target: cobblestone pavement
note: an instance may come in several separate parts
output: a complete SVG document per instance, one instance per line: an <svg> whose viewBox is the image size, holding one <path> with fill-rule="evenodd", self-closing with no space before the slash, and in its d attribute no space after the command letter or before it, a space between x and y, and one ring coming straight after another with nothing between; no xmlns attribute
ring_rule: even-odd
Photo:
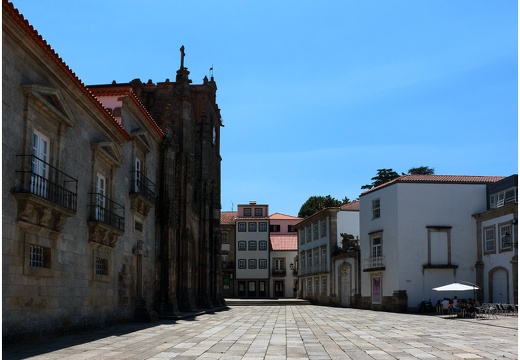
<svg viewBox="0 0 520 360"><path fill-rule="evenodd" d="M66 336L35 344L3 348L4 359L181 359L387 359L518 359L518 317L500 315L497 319L462 319L437 316L392 313L308 305L291 305L287 306L236 306L227 310L176 321L162 321L150 324L128 324L111 327L85 334Z"/></svg>

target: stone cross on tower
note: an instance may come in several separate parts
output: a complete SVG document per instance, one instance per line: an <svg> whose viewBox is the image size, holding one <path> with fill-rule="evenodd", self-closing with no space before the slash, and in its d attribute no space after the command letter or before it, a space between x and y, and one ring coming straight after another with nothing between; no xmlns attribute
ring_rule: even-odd
<svg viewBox="0 0 520 360"><path fill-rule="evenodd" d="M185 52L184 50L185 48L183 44L180 49L181 53L181 62L180 69L183 70L184 68L184 62Z"/></svg>

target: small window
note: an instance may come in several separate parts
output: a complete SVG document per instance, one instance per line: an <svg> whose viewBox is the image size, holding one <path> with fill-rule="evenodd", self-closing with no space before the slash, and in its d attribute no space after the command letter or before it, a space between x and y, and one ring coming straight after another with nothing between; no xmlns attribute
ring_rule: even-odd
<svg viewBox="0 0 520 360"><path fill-rule="evenodd" d="M143 223L140 221L136 219L134 222L134 227L135 231L139 232L143 232Z"/></svg>
<svg viewBox="0 0 520 360"><path fill-rule="evenodd" d="M238 231L241 232L245 232L246 230L246 223L244 222L239 222L238 225Z"/></svg>
<svg viewBox="0 0 520 360"><path fill-rule="evenodd" d="M96 270L96 275L108 275L108 259L96 258L96 267L95 272Z"/></svg>
<svg viewBox="0 0 520 360"><path fill-rule="evenodd" d="M257 242L253 240L251 242L250 240L248 244L249 250L250 251L256 251L257 249Z"/></svg>
<svg viewBox="0 0 520 360"><path fill-rule="evenodd" d="M372 200L372 211L373 219L378 218L380 218L380 200L379 198L377 199Z"/></svg>
<svg viewBox="0 0 520 360"><path fill-rule="evenodd" d="M221 239L222 243L227 243L228 241L228 232L221 232Z"/></svg>
<svg viewBox="0 0 520 360"><path fill-rule="evenodd" d="M29 266L35 267L46 268L50 268L50 257L51 253L50 248L35 245L31 244L30 247L30 253Z"/></svg>
<svg viewBox="0 0 520 360"><path fill-rule="evenodd" d="M267 241L259 241L259 250L263 251L267 250Z"/></svg>
<svg viewBox="0 0 520 360"><path fill-rule="evenodd" d="M297 231L294 226L295 225L288 225L288 230L286 231L291 232L297 232Z"/></svg>
<svg viewBox="0 0 520 360"><path fill-rule="evenodd" d="M263 209L261 208L256 208L254 209L255 217L262 217L263 215Z"/></svg>
<svg viewBox="0 0 520 360"><path fill-rule="evenodd" d="M251 213L252 209L250 208L244 208L243 211L244 217L251 217L252 211Z"/></svg>
<svg viewBox="0 0 520 360"><path fill-rule="evenodd" d="M305 244L305 230L300 230L299 233L299 243L301 244Z"/></svg>
<svg viewBox="0 0 520 360"><path fill-rule="evenodd" d="M312 240L311 237L311 228L310 226L306 228L306 242L310 242Z"/></svg>
<svg viewBox="0 0 520 360"><path fill-rule="evenodd" d="M280 225L270 225L270 232L280 232Z"/></svg>
<svg viewBox="0 0 520 360"><path fill-rule="evenodd" d="M241 269L246 269L246 260L244 259L239 259L238 262L238 268Z"/></svg>
<svg viewBox="0 0 520 360"><path fill-rule="evenodd" d="M249 270L250 269L256 269L257 267L257 260L255 259L250 259L248 263Z"/></svg>
<svg viewBox="0 0 520 360"><path fill-rule="evenodd" d="M327 292L327 277L325 276L324 275L321 279L322 284L321 285L321 290L322 294L326 294Z"/></svg>
<svg viewBox="0 0 520 360"><path fill-rule="evenodd" d="M267 223L265 222L260 222L259 225L259 232L266 232L267 230Z"/></svg>
<svg viewBox="0 0 520 360"><path fill-rule="evenodd" d="M318 222L316 222L312 225L313 229L313 239L316 240L318 239Z"/></svg>
<svg viewBox="0 0 520 360"><path fill-rule="evenodd" d="M246 249L246 241L239 241L238 244L238 250L241 251L245 251Z"/></svg>
<svg viewBox="0 0 520 360"><path fill-rule="evenodd" d="M319 288L320 282L318 277L314 278L314 289L315 293L319 293Z"/></svg>
<svg viewBox="0 0 520 360"><path fill-rule="evenodd" d="M251 232L256 232L257 230L257 223L255 222L249 222L248 225L248 231Z"/></svg>
<svg viewBox="0 0 520 360"><path fill-rule="evenodd" d="M259 262L259 268L262 269L267 269L267 260L265 259L260 259Z"/></svg>

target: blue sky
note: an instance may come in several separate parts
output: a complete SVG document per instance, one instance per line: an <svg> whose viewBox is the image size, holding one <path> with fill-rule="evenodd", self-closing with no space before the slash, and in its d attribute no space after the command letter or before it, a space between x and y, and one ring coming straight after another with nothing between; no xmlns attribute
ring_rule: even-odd
<svg viewBox="0 0 520 360"><path fill-rule="evenodd" d="M320 195L356 199L379 168L391 168L400 173L417 166L431 166L439 174L464 175L509 175L517 173L518 153L518 17L517 0L456 1L378 0L271 1L207 0L179 1L157 0L67 1L15 0L14 4L86 85L128 81L137 78L159 82L174 78L180 63L180 46L187 48L185 62L194 84L200 83L212 65L218 88L217 99L225 126L221 132L222 176L222 210L226 211L253 200L270 206L270 213L279 212L295 216L309 196Z"/></svg>

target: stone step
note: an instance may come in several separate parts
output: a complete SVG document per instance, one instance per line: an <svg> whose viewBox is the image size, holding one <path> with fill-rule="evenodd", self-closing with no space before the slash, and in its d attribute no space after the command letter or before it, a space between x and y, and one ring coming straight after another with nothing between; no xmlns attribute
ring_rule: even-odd
<svg viewBox="0 0 520 360"><path fill-rule="evenodd" d="M275 306L298 305L309 305L311 304L308 300L290 298L284 299L286 298L274 299L240 299L234 298L232 299L225 299L227 306Z"/></svg>

